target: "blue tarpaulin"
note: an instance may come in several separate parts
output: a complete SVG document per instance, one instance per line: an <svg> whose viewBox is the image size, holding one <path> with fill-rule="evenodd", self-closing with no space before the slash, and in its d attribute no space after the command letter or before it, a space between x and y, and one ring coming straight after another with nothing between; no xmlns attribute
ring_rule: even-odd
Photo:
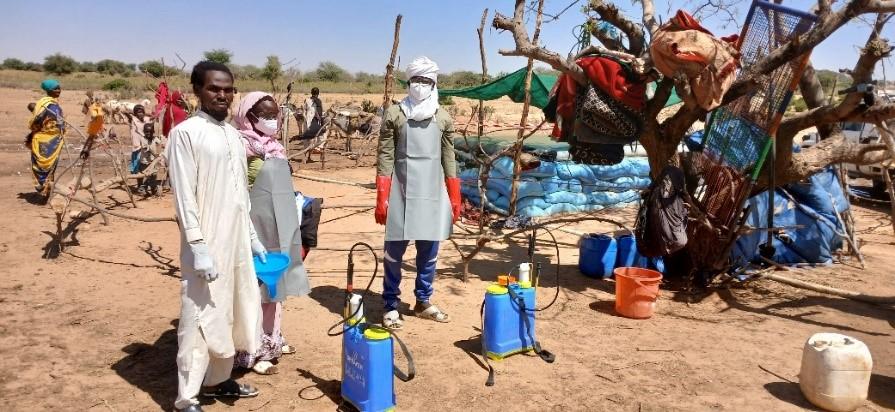
<svg viewBox="0 0 895 412"><path fill-rule="evenodd" d="M785 228L772 240L776 253L773 260L782 264L810 263L821 264L832 264L832 252L842 247L842 239L840 235L845 231L836 215L848 209L849 205L834 169L829 168L810 177L808 181L787 185L776 190L774 226ZM731 253L734 266L740 266L748 262L757 260L759 255L759 246L765 243L769 232L762 230L757 230L739 237ZM748 200L751 209L746 224L753 228L767 228L767 204L768 200L767 191Z"/></svg>

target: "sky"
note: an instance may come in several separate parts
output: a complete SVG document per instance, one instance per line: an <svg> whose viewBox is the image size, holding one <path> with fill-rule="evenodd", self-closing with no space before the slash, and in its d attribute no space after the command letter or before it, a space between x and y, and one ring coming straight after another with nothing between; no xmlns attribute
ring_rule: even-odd
<svg viewBox="0 0 895 412"><path fill-rule="evenodd" d="M266 56L274 54L290 67L305 71L313 70L322 61L332 61L352 72L383 73L391 49L395 15L403 14L399 52L401 68L418 55L425 55L436 61L443 72L481 69L476 31L484 8L490 8L485 37L489 73L510 72L525 66L526 58L500 56L497 49L513 47L512 35L489 28L495 10L511 17L514 1L430 0L373 0L277 1L269 0L241 1L156 0L151 2L122 0L4 0L1 10L5 21L0 27L0 59L10 57L40 62L49 54L60 52L81 61L95 61L108 58L133 63L162 58L170 65L178 65L175 54L179 54L190 66L200 60L204 51L221 47L233 51L233 63L263 65ZM870 28L864 23L852 23L835 33L813 52L812 60L816 68L834 70L854 65L861 45L866 41ZM541 34L542 46L566 55L574 44L573 29L585 20L580 8L587 0L581 0L558 18L544 25ZM699 0L656 0L657 11L665 20L678 9L693 9ZM706 15L703 24L719 36L739 32L739 28L729 24L725 28L722 14ZM546 0L545 13L555 15L575 0ZM750 1L727 0L733 3L737 21L743 22ZM638 17L640 6L625 0L616 2L627 15ZM785 0L783 4L807 11L816 2L808 0ZM895 23L890 23L883 35L895 40ZM895 77L895 68L890 59L888 68L891 76ZM534 24L531 18L529 32Z"/></svg>

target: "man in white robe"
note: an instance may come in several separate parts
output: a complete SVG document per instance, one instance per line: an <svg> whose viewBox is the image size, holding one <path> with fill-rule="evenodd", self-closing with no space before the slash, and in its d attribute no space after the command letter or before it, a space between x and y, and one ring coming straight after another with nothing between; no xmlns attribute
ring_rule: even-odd
<svg viewBox="0 0 895 412"><path fill-rule="evenodd" d="M236 349L254 353L260 345L261 329L260 294L252 262L253 253L264 259L266 252L258 239L249 216L250 207L246 173L245 149L238 131L225 120L234 95L233 78L227 66L205 61L196 65L191 76L193 89L201 104L201 111L178 125L170 133L167 153L169 174L181 236L181 313L178 329L178 395L174 405L177 410L193 412L201 411L197 397L201 394L207 397L257 397L258 390L248 385L240 385L230 378Z"/></svg>

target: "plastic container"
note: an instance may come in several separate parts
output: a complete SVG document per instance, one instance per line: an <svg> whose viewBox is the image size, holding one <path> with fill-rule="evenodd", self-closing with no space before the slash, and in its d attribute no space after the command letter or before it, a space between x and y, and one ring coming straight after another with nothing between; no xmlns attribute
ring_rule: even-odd
<svg viewBox="0 0 895 412"><path fill-rule="evenodd" d="M256 255L253 259L253 262L256 275L268 289L270 298L275 298L277 290L276 285L289 266L290 262L289 256L281 253L271 252L266 255L266 263L262 263Z"/></svg>
<svg viewBox="0 0 895 412"><path fill-rule="evenodd" d="M362 324L358 327L346 326L346 331L343 335L343 349L341 394L343 399L362 412L374 412L389 411L394 409L396 402L394 391L393 364L393 344L390 333L385 329Z"/></svg>
<svg viewBox="0 0 895 412"><path fill-rule="evenodd" d="M604 235L593 234L589 234L582 237L580 243L579 266L579 270L586 276L597 278L611 278L616 261L617 253L617 247L616 240L612 237Z"/></svg>
<svg viewBox="0 0 895 412"><path fill-rule="evenodd" d="M525 284L511 284L509 288L496 284L491 284L487 289L485 297L483 341L485 352L489 358L499 360L511 355L532 350L535 336L535 318L533 309L535 308L535 289ZM511 300L510 289L525 302L526 310L523 315L520 307ZM530 335L525 326L523 316L527 316L531 329Z"/></svg>
<svg viewBox="0 0 895 412"><path fill-rule="evenodd" d="M530 282L530 278L531 264L529 263L521 263L518 267L518 280L521 284L521 282Z"/></svg>
<svg viewBox="0 0 895 412"><path fill-rule="evenodd" d="M616 285L616 296L615 311L622 316L638 319L650 318L654 313L659 292L659 288L662 278L662 274L653 270L641 268L626 267L614 269Z"/></svg>
<svg viewBox="0 0 895 412"><path fill-rule="evenodd" d="M867 398L872 369L872 358L869 350L863 342L851 337L835 333L817 333L810 337L804 345L799 380L801 391L810 402L819 407L831 411L853 411L862 405Z"/></svg>
<svg viewBox="0 0 895 412"><path fill-rule="evenodd" d="M617 253L615 265L616 268L621 267L634 267L639 256L637 249L635 236L628 234L630 235L623 235L616 238L617 248Z"/></svg>

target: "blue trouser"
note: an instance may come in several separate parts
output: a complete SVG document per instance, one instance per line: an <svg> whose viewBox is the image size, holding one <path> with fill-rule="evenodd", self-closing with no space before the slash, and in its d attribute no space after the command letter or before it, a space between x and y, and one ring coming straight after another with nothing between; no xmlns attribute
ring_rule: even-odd
<svg viewBox="0 0 895 412"><path fill-rule="evenodd" d="M401 266L404 254L410 241L385 241L385 248L384 264L385 274L383 284L383 297L386 311L397 310L400 300ZM439 241L424 241L418 240L414 242L417 254L416 259L417 276L416 277L414 293L418 302L427 303L433 293L433 283L435 275L439 245Z"/></svg>

